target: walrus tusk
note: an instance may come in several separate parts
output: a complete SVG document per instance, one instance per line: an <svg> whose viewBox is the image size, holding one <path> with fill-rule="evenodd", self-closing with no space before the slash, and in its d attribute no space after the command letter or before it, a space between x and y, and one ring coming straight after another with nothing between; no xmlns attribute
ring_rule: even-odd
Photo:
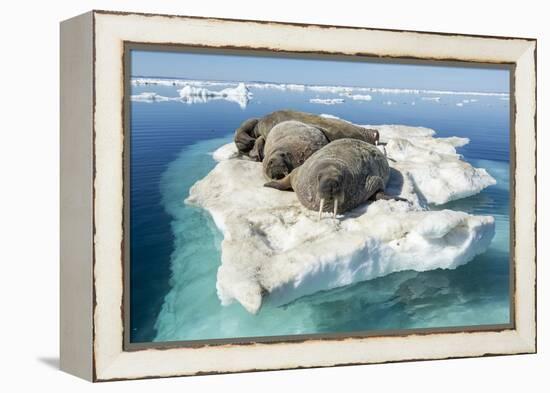
<svg viewBox="0 0 550 393"><path fill-rule="evenodd" d="M334 209L333 218L337 218L336 217L338 206L338 199L335 199L334 202Z"/></svg>
<svg viewBox="0 0 550 393"><path fill-rule="evenodd" d="M324 199L321 199L320 202L319 212L318 219L319 221L321 218L322 211L324 204Z"/></svg>

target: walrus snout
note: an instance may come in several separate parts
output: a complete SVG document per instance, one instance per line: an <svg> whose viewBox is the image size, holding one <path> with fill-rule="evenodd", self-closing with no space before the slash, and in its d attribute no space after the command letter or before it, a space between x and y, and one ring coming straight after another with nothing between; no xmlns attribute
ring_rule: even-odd
<svg viewBox="0 0 550 393"><path fill-rule="evenodd" d="M319 183L319 195L321 199L330 200L341 193L342 185L341 187L341 182L339 178L330 178L326 179L322 179Z"/></svg>
<svg viewBox="0 0 550 393"><path fill-rule="evenodd" d="M283 178L291 172L291 168L284 155L273 155L269 160L266 165L266 174L272 179L278 180Z"/></svg>
<svg viewBox="0 0 550 393"><path fill-rule="evenodd" d="M320 202L319 205L319 220L321 217L321 213L326 210L333 212L333 217L335 218L338 211L338 206L342 204L344 198L344 194L342 184L342 180L340 176L329 175L319 177L318 191L317 196Z"/></svg>
<svg viewBox="0 0 550 393"><path fill-rule="evenodd" d="M282 164L280 164L274 165L276 164L269 165L269 163L266 172L271 179L275 179L278 180L283 178L289 174L289 171L286 165Z"/></svg>
<svg viewBox="0 0 550 393"><path fill-rule="evenodd" d="M272 173L272 178L278 180L282 179L288 175L288 171L284 170L279 170L281 171L276 171Z"/></svg>

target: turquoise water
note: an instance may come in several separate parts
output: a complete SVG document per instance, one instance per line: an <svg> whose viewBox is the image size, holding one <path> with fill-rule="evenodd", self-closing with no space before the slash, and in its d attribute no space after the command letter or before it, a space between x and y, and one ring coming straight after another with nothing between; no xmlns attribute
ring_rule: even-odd
<svg viewBox="0 0 550 393"><path fill-rule="evenodd" d="M509 323L509 102L493 96L475 96L476 101L460 106L455 105L472 97L455 95L441 96L439 101L421 99L422 95L371 93L372 101L346 101L342 104L328 106L309 103L309 98L336 98L336 94L251 88L253 97L243 109L235 103L221 100L192 104L171 101L149 103L131 102L131 340L137 342L212 339L219 338L367 331ZM470 137L471 142L459 151L474 166L485 168L497 181L497 185L489 187L478 195L439 207L495 216L496 233L489 249L466 265L453 270L436 270L422 273L407 271L302 298L282 307L264 306L257 315L248 314L239 304L222 307L216 295L216 275L220 262L221 235L206 212L183 204L191 185L206 175L215 165L210 152L232 140L234 129L245 119L266 114L283 107L317 113L329 113L360 124L404 124L434 128L442 136ZM153 92L163 96L177 96L176 87L134 86L132 93Z"/></svg>

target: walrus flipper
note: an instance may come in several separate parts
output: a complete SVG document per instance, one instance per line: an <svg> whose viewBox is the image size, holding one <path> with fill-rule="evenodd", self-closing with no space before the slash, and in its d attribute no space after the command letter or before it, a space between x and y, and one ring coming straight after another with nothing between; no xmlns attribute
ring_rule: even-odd
<svg viewBox="0 0 550 393"><path fill-rule="evenodd" d="M404 198L399 197L395 196L388 195L386 194L382 191L379 192L374 195L375 200L390 200L401 201L410 203L410 201Z"/></svg>
<svg viewBox="0 0 550 393"><path fill-rule="evenodd" d="M260 119L255 118L247 120L241 124L241 126L236 130L234 140L238 150L241 153L247 153L252 150L256 141L257 136L255 133L255 128L259 120Z"/></svg>
<svg viewBox="0 0 550 393"><path fill-rule="evenodd" d="M278 180L274 180L266 183L265 182L264 187L268 187L283 191L286 190L292 190L291 177L291 173L282 179Z"/></svg>
<svg viewBox="0 0 550 393"><path fill-rule="evenodd" d="M385 187L384 182L382 178L378 176L368 176L366 181L365 184L365 200L367 200L381 192L383 193Z"/></svg>
<svg viewBox="0 0 550 393"><path fill-rule="evenodd" d="M256 140L252 149L249 154L249 156L257 161L262 162L264 157L265 137L261 136L256 139Z"/></svg>
<svg viewBox="0 0 550 393"><path fill-rule="evenodd" d="M387 195L384 191L385 187L382 178L378 176L368 176L365 187L366 195L366 199L372 198L375 200L391 200L409 202L407 199L395 196Z"/></svg>

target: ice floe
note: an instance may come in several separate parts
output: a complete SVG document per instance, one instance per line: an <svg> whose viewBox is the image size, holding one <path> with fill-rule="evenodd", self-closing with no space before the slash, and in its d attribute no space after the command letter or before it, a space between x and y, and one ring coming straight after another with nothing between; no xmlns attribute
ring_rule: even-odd
<svg viewBox="0 0 550 393"><path fill-rule="evenodd" d="M495 180L484 168L476 168L462 160L456 149L470 142L467 138L452 137L446 138L436 138L433 130L426 128L389 125L365 125L365 127L378 129L380 133L380 140L387 143L384 148L390 161L390 165L402 175L405 183L410 182L421 202L428 204L438 205L477 194L486 187L496 184Z"/></svg>
<svg viewBox="0 0 550 393"><path fill-rule="evenodd" d="M499 92L484 92L422 89L396 88L372 87L348 86L322 85L312 85L289 83L259 82L223 81L192 80L188 79L133 77L131 80L132 85L139 86L153 85L164 86L175 86L179 87L186 86L202 87L223 86L231 87L243 82L247 88L264 89L269 89L303 91L309 91L352 96L353 95L367 95L365 93L370 93L390 95L395 94L430 95L484 96L491 97L497 97L501 99L509 99L509 93Z"/></svg>
<svg viewBox="0 0 550 393"><path fill-rule="evenodd" d="M475 168L461 160L455 149L469 142L464 138L436 138L433 130L427 128L384 125L375 127L379 130L392 171L386 192L406 198L411 202L383 201L370 202L334 219L326 216L319 222L315 212L304 209L293 192L285 192L263 187L262 163L240 158L233 143L221 147L212 154L218 163L208 175L193 185L185 202L208 211L216 225L223 234L221 261L217 276L217 293L222 304L226 305L236 301L251 313L256 313L264 302L280 306L306 295L405 270L425 271L439 268L452 269L468 262L487 249L494 235L494 218L489 216L476 216L453 210L429 210L429 204L439 204L476 193L496 181L484 170Z"/></svg>
<svg viewBox="0 0 550 393"><path fill-rule="evenodd" d="M226 81L217 81L197 80L185 79L163 78L155 78L133 77L131 80L131 84L135 86L174 86L178 87L187 86L187 85L200 87L221 86L234 86L240 82Z"/></svg>
<svg viewBox="0 0 550 393"><path fill-rule="evenodd" d="M337 94L350 93L355 90L356 90L360 89L358 88L343 86L334 86L312 85L306 85L307 89L311 91L325 93L332 93Z"/></svg>
<svg viewBox="0 0 550 393"><path fill-rule="evenodd" d="M420 92L424 94L450 95L454 95L475 96L500 97L508 97L510 93L496 92L485 92L463 91L455 91L433 90L421 90Z"/></svg>
<svg viewBox="0 0 550 393"><path fill-rule="evenodd" d="M308 100L311 103L327 105L344 104L345 100L341 98L313 98Z"/></svg>
<svg viewBox="0 0 550 393"><path fill-rule="evenodd" d="M180 97L167 97L151 92L136 94L131 97L132 101L148 103L170 101L180 101L187 104L206 103L215 100L223 100L236 103L244 110L253 96L251 89L273 89L282 91L309 92L331 94L356 101L372 101L374 95L411 95L416 96L421 95L420 99L424 101L432 101L439 104L442 95L451 95L468 97L460 101L455 105L460 107L479 100L472 96L484 96L495 97L502 100L509 100L509 94L496 92L471 92L394 88L364 87L317 85L312 85L289 83L254 82L216 81L181 79L135 77L131 79L132 85L140 87L147 86L177 87ZM308 99L310 103L326 105L333 105L345 103L344 98L330 97L317 97ZM396 105L395 101L385 99L382 104L387 106ZM415 105L413 100L410 105ZM226 87L220 91L220 87Z"/></svg>
<svg viewBox="0 0 550 393"><path fill-rule="evenodd" d="M143 92L141 93L136 95L132 95L131 97L131 101L140 102L146 102L150 103L155 102L170 101L176 99L174 98L162 96L156 93L152 92Z"/></svg>
<svg viewBox="0 0 550 393"><path fill-rule="evenodd" d="M184 86L183 88L179 90L180 100L187 103L205 103L214 100L220 99L237 103L241 108L245 108L252 97L252 94L244 83L240 83L235 87L229 87L219 91L214 91L201 87L197 87L189 85Z"/></svg>
<svg viewBox="0 0 550 393"><path fill-rule="evenodd" d="M345 93L341 93L341 95L348 97L353 100L364 101L370 101L372 100L372 96L367 94L355 94Z"/></svg>
<svg viewBox="0 0 550 393"><path fill-rule="evenodd" d="M431 101L438 102L440 101L440 97L421 97L421 100L427 101Z"/></svg>
<svg viewBox="0 0 550 393"><path fill-rule="evenodd" d="M237 103L241 108L245 108L252 97L252 94L244 83L240 83L235 87L228 87L219 91L208 89L204 87L198 87L191 84L184 84L182 88L178 90L179 97L165 97L153 92L144 92L131 96L131 100L137 102L150 102L177 101L189 104L202 103L207 103L214 100L223 100Z"/></svg>
<svg viewBox="0 0 550 393"><path fill-rule="evenodd" d="M299 84L286 84L266 83L254 82L252 83L247 83L247 87L251 88L262 89L275 89L283 91L283 90L304 91L305 91L306 87L305 85Z"/></svg>

